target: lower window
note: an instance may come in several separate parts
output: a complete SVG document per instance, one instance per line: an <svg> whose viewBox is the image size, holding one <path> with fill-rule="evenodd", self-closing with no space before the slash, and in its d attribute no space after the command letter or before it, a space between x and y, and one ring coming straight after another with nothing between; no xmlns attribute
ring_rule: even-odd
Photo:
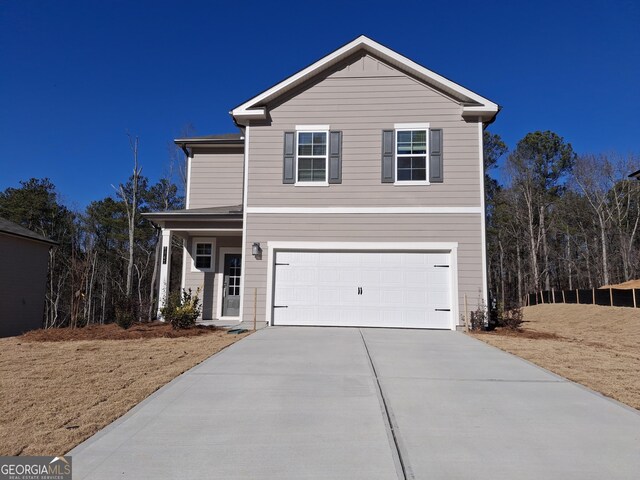
<svg viewBox="0 0 640 480"><path fill-rule="evenodd" d="M192 267L192 271L213 271L214 265L213 257L216 244L210 241L194 240L192 251L192 256L193 260Z"/></svg>

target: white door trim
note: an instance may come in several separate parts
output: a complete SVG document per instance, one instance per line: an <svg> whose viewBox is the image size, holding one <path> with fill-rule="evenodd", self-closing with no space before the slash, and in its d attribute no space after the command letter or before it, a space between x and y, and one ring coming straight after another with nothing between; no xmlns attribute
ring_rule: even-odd
<svg viewBox="0 0 640 480"><path fill-rule="evenodd" d="M232 316L222 317L222 300L223 294L224 272L225 265L224 264L224 256L227 254L238 254L242 255L242 247L220 247L218 250L218 268L215 274L215 280L217 284L216 305L216 318L220 320L235 320L240 321L240 316ZM241 269L241 284L244 273ZM242 294L240 297L240 301L242 304Z"/></svg>
<svg viewBox="0 0 640 480"><path fill-rule="evenodd" d="M273 325L273 303L275 264L275 254L279 251L354 251L375 252L379 251L418 252L444 251L451 254L451 273L450 277L452 298L450 330L455 330L459 313L458 280L457 242L350 242L272 241L268 243L267 287L266 296L266 307L265 318L268 325Z"/></svg>

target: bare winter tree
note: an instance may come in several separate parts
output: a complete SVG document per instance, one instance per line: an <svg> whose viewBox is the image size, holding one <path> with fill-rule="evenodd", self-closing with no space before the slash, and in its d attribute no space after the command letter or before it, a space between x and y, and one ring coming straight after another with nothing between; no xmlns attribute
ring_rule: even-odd
<svg viewBox="0 0 640 480"><path fill-rule="evenodd" d="M130 185L119 184L118 195L124 204L126 212L128 224L128 258L125 295L131 298L133 286L134 256L136 222L138 217L139 195L139 185L142 169L139 165L138 161L139 147L139 137L134 137L128 134L130 148L132 152L134 165Z"/></svg>
<svg viewBox="0 0 640 480"><path fill-rule="evenodd" d="M608 194L612 186L613 167L607 156L597 155L584 155L579 157L575 165L573 177L577 185L589 204L596 217L599 229L603 281L605 285L609 284L608 243L607 235L612 217L612 212L608 204Z"/></svg>
<svg viewBox="0 0 640 480"><path fill-rule="evenodd" d="M188 158L179 146L172 142L168 146L171 175L169 179L173 178L174 174L177 174L177 182L180 188L180 192L183 197L186 193L188 169ZM181 138L185 138L195 135L196 129L192 123L187 123L181 130L179 136Z"/></svg>

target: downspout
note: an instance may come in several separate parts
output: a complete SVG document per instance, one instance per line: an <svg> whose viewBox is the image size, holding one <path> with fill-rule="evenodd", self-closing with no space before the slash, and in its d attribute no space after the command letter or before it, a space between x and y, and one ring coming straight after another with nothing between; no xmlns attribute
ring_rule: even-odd
<svg viewBox="0 0 640 480"><path fill-rule="evenodd" d="M231 111L229 113L232 117L234 124L241 130L244 139L243 152L243 165L242 210L243 219L242 220L241 267L240 294L239 325L244 321L244 307L246 296L246 291L245 286L247 258L246 259L247 230L247 197L249 150L248 134L249 126L239 124Z"/></svg>

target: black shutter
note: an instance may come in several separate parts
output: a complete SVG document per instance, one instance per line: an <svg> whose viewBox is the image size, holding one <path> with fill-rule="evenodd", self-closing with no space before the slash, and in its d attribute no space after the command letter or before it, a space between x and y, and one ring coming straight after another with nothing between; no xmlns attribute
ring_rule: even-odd
<svg viewBox="0 0 640 480"><path fill-rule="evenodd" d="M395 134L394 130L386 130L382 132L382 153L381 176L381 183L393 183L395 179Z"/></svg>
<svg viewBox="0 0 640 480"><path fill-rule="evenodd" d="M340 184L342 181L342 161L341 157L342 143L342 132L338 131L331 131L329 134L328 179L328 183L333 184Z"/></svg>
<svg viewBox="0 0 640 480"><path fill-rule="evenodd" d="M294 184L296 179L295 150L295 132L284 132L284 146L283 169L283 184Z"/></svg>
<svg viewBox="0 0 640 480"><path fill-rule="evenodd" d="M443 183L443 157L442 152L443 148L443 138L442 129L430 129L430 144L429 167L429 181L432 183Z"/></svg>

